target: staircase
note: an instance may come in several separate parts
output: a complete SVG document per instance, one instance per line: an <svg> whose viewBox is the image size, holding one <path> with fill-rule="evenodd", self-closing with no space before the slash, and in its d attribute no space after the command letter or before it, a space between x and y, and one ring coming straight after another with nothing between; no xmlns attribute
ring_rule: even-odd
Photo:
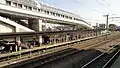
<svg viewBox="0 0 120 68"><path fill-rule="evenodd" d="M0 16L0 21L4 22L5 23L13 26L24 30L27 32L36 32L34 30L28 27L28 25L22 23L22 21L19 21L19 23L11 20L8 18L7 18ZM21 22L21 23L20 24L20 22Z"/></svg>
<svg viewBox="0 0 120 68"><path fill-rule="evenodd" d="M17 23L26 27L30 29L36 31L31 27L29 27L31 26L25 23L25 22L18 19L17 18L16 23Z"/></svg>

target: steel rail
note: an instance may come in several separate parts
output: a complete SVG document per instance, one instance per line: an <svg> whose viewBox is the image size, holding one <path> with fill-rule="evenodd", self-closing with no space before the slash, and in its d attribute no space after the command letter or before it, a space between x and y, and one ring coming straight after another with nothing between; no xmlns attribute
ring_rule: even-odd
<svg viewBox="0 0 120 68"><path fill-rule="evenodd" d="M120 44L120 42L116 44L116 45L104 52L93 59L81 67L82 68L87 68L87 66L88 66L94 62L98 59L102 57L104 54L105 56L105 53L109 52L111 50L116 46L119 44Z"/></svg>

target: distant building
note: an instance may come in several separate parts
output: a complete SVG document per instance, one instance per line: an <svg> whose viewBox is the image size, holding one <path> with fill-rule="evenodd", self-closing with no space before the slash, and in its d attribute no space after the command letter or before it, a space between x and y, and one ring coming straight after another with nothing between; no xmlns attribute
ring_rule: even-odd
<svg viewBox="0 0 120 68"><path fill-rule="evenodd" d="M112 30L116 30L117 28L118 27L114 24L109 24L109 29Z"/></svg>
<svg viewBox="0 0 120 68"><path fill-rule="evenodd" d="M116 29L120 31L120 26L115 27L118 28Z"/></svg>
<svg viewBox="0 0 120 68"><path fill-rule="evenodd" d="M105 29L105 26L107 25L103 24L99 24L99 29Z"/></svg>
<svg viewBox="0 0 120 68"><path fill-rule="evenodd" d="M95 28L96 30L97 26L92 26L94 30Z"/></svg>

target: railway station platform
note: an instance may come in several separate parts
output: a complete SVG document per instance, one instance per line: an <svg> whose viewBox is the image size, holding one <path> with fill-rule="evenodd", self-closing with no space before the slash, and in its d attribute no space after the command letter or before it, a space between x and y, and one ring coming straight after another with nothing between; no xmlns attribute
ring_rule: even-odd
<svg viewBox="0 0 120 68"><path fill-rule="evenodd" d="M0 54L0 58L13 55L18 54L19 54L19 52L21 53L33 51L42 49L47 48L58 46L67 44L76 42L85 40L94 38L105 35L106 34L101 34L103 35L94 36L81 39L79 39L75 40L62 43L58 43L53 45L43 45L39 47L35 47L31 49L21 50L21 51L6 53L8 54L4 53L6 54Z"/></svg>
<svg viewBox="0 0 120 68"><path fill-rule="evenodd" d="M44 48L56 47L56 46L66 45L70 43L78 42L79 41L89 40L89 39L95 38L100 36L103 36L104 34L103 35L93 36L92 37L83 38L83 39L77 39L78 40L68 41L68 42L64 42L64 43L58 43L58 44L54 44L54 45L44 45L39 47L35 47L33 49L25 49L25 50L17 51L17 52L10 52L10 53L6 53L6 54L0 54L0 58L4 58L7 57L8 60L8 57L9 57L9 62L10 62L10 64L5 62L4 60L2 63L0 63L0 64L2 64L2 65L0 65L0 67L9 66L9 65L16 64L16 63L19 63L23 61L29 60L29 59L32 59L32 58L29 58L27 57L27 58L23 58L21 57L23 53L23 54L29 52L31 53L31 56L32 56L32 53L33 51L40 50L40 49L44 49ZM10 60L10 56L17 56L17 55L20 55L19 58L14 59L14 61L13 60ZM46 52L46 53L40 55L46 55L46 54L50 54ZM28 54L29 56L30 54ZM37 57L37 55L35 57ZM39 54L37 53L40 56ZM50 53L52 53L50 52ZM34 58L34 56L33 57ZM21 58L20 58L21 57ZM21 59L22 58L22 59ZM16 61L17 60L17 61Z"/></svg>

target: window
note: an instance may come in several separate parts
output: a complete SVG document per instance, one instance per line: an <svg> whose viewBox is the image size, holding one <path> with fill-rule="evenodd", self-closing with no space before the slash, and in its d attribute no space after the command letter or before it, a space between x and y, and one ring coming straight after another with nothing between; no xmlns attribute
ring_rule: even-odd
<svg viewBox="0 0 120 68"><path fill-rule="evenodd" d="M26 10L28 8L25 4L24 6Z"/></svg>
<svg viewBox="0 0 120 68"><path fill-rule="evenodd" d="M77 18L75 18L73 19L79 21L79 19Z"/></svg>
<svg viewBox="0 0 120 68"><path fill-rule="evenodd" d="M11 1L6 1L7 6L8 5L11 5Z"/></svg>
<svg viewBox="0 0 120 68"><path fill-rule="evenodd" d="M47 14L49 14L49 11L47 11Z"/></svg>
<svg viewBox="0 0 120 68"><path fill-rule="evenodd" d="M50 12L51 15L54 13Z"/></svg>
<svg viewBox="0 0 120 68"><path fill-rule="evenodd" d="M69 17L69 19L72 19L72 17Z"/></svg>
<svg viewBox="0 0 120 68"><path fill-rule="evenodd" d="M57 15L60 17L60 14Z"/></svg>
<svg viewBox="0 0 120 68"><path fill-rule="evenodd" d="M17 7L17 3L14 3L13 1L13 6L16 7Z"/></svg>
<svg viewBox="0 0 120 68"><path fill-rule="evenodd" d="M18 4L18 8L22 8L22 4Z"/></svg>
<svg viewBox="0 0 120 68"><path fill-rule="evenodd" d="M44 9L44 13L47 13L46 9L45 11Z"/></svg>
<svg viewBox="0 0 120 68"><path fill-rule="evenodd" d="M63 19L65 17L63 14Z"/></svg>
<svg viewBox="0 0 120 68"><path fill-rule="evenodd" d="M55 13L53 12L54 17L55 15Z"/></svg>
<svg viewBox="0 0 120 68"><path fill-rule="evenodd" d="M32 7L29 6L28 9L31 10L32 10Z"/></svg>
<svg viewBox="0 0 120 68"><path fill-rule="evenodd" d="M43 12L43 9L40 9L41 12Z"/></svg>
<svg viewBox="0 0 120 68"><path fill-rule="evenodd" d="M70 17L66 16L67 19Z"/></svg>
<svg viewBox="0 0 120 68"><path fill-rule="evenodd" d="M76 18L77 21L80 21L78 20L80 19Z"/></svg>
<svg viewBox="0 0 120 68"><path fill-rule="evenodd" d="M76 20L76 18L73 19Z"/></svg>
<svg viewBox="0 0 120 68"><path fill-rule="evenodd" d="M60 16L63 17L63 15Z"/></svg>
<svg viewBox="0 0 120 68"><path fill-rule="evenodd" d="M62 15L60 16L64 18L64 15Z"/></svg>
<svg viewBox="0 0 120 68"><path fill-rule="evenodd" d="M38 9L38 12L40 12L40 9Z"/></svg>
<svg viewBox="0 0 120 68"><path fill-rule="evenodd" d="M56 16L60 17L60 14L56 13Z"/></svg>
<svg viewBox="0 0 120 68"><path fill-rule="evenodd" d="M37 11L37 8L33 8L34 11Z"/></svg>
<svg viewBox="0 0 120 68"><path fill-rule="evenodd" d="M57 12L56 15L57 16L58 16Z"/></svg>
<svg viewBox="0 0 120 68"><path fill-rule="evenodd" d="M65 16L65 18L68 18L68 16Z"/></svg>

